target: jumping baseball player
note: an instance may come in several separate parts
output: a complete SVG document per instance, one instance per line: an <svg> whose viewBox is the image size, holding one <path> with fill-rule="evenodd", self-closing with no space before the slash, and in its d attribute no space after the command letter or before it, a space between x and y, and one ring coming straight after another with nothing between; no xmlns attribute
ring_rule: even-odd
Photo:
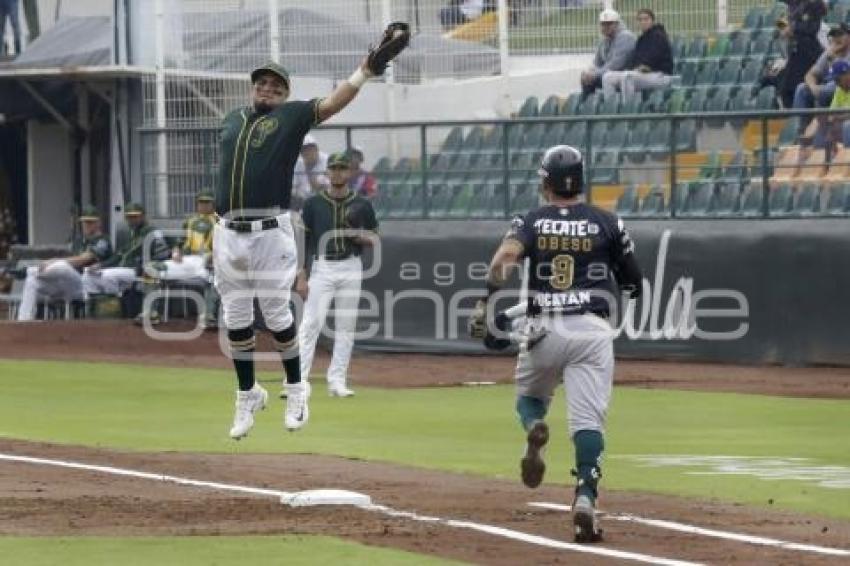
<svg viewBox="0 0 850 566"><path fill-rule="evenodd" d="M363 247L373 245L377 237L376 231L378 226L374 210L369 202L349 189L348 184L351 175L350 158L345 152L330 155L328 166L331 188L311 197L306 201L302 214L305 230L307 255L313 257L308 286L306 275L306 267L299 272L296 289L307 297L299 338L301 354L301 375L306 380L309 376L318 337L324 323L332 299L335 307L335 329L332 359L327 374L328 393L333 397L350 397L355 393L347 386L347 371L353 347L362 276L362 265L360 257Z"/></svg>
<svg viewBox="0 0 850 566"><path fill-rule="evenodd" d="M73 257L49 260L40 265L27 268L18 313L18 321L28 321L33 320L38 299L71 301L87 299L81 273L86 267L107 259L112 253L112 248L107 236L102 233L101 222L97 209L93 207L85 207L79 218L81 225L83 239L73 251Z"/></svg>
<svg viewBox="0 0 850 566"><path fill-rule="evenodd" d="M290 291L297 273L297 250L289 213L293 172L304 138L312 127L326 120L347 106L370 77L383 74L388 63L407 46L410 36L407 24L390 24L377 48L371 50L362 64L326 98L303 101L287 101L291 84L288 72L277 63L269 63L251 72L252 100L249 106L234 110L225 117L222 125L220 177L216 206L221 217L213 233L213 257L216 287L221 297L224 320L238 382L235 416L229 435L236 440L244 437L253 426L255 412L265 407L269 394L255 382L253 353L255 348L253 298L257 297L266 324L273 336L276 349L280 352L286 376L287 399L283 425L290 431L301 429L308 420L308 384L302 383L295 321L289 307Z"/></svg>
<svg viewBox="0 0 850 566"><path fill-rule="evenodd" d="M612 389L614 362L612 329L607 319L622 290L627 290L632 297L639 296L643 276L635 258L633 243L618 216L583 202L583 163L581 153L573 147L562 145L550 148L544 155L539 173L542 178L540 190L546 204L523 217L517 217L491 262L488 278L488 300L501 289L510 270L526 257L529 261L527 318L524 333L529 339L521 341L516 371L517 395L516 409L521 423L527 433L527 447L520 464L522 480L527 487L535 488L541 483L545 469L542 453L549 437L549 429L544 420L557 385L563 381L566 390L570 433L575 449L575 474L577 478L573 515L576 542L601 541L595 510L601 467L604 425ZM492 304L480 300L470 321L470 333L476 337L483 337L489 348L504 348L508 343L503 332L510 325L504 313L495 315Z"/></svg>

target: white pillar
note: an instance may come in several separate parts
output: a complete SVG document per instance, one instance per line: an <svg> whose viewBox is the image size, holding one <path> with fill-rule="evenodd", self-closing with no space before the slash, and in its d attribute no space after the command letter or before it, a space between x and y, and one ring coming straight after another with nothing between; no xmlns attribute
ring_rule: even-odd
<svg viewBox="0 0 850 566"><path fill-rule="evenodd" d="M615 9L615 1L613 0L604 0L604 9Z"/></svg>
<svg viewBox="0 0 850 566"><path fill-rule="evenodd" d="M167 124L166 109L165 46L165 9L164 0L154 0L154 31L156 102L156 128L165 128ZM168 216L168 141L166 132L159 132L157 136L156 201L156 215L163 216Z"/></svg>
<svg viewBox="0 0 850 566"><path fill-rule="evenodd" d="M725 32L728 28L728 0L717 0L717 28L719 32Z"/></svg>
<svg viewBox="0 0 850 566"><path fill-rule="evenodd" d="M276 63L280 63L280 40L279 17L278 0L268 0L270 35L270 59Z"/></svg>

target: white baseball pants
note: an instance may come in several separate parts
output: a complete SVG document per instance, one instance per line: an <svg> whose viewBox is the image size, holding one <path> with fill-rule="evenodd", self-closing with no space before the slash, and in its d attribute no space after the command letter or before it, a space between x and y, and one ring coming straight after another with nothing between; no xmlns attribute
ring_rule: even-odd
<svg viewBox="0 0 850 566"><path fill-rule="evenodd" d="M545 317L539 321L548 331L547 336L529 351L522 348L518 357L516 373L517 394L523 396L529 396L543 400L548 406L558 385L563 381L567 400L569 429L571 435L580 430L596 430L603 432L612 390L614 363L613 342L614 332L607 321L594 314Z"/></svg>
<svg viewBox="0 0 850 566"><path fill-rule="evenodd" d="M353 348L362 277L362 263L359 257L353 256L342 261L329 261L319 258L314 262L309 280L309 292L299 333L299 343L301 358L301 374L303 379L308 379L314 356L316 343L328 313L330 302L334 300L334 311L335 323L333 353L327 374L328 387L341 387L346 385L348 367Z"/></svg>
<svg viewBox="0 0 850 566"><path fill-rule="evenodd" d="M267 328L273 332L280 332L293 324L294 319L289 306L291 289L297 272L297 249L289 214L285 213L277 216L278 228L248 232L237 232L225 227L223 219L214 227L213 244L214 279L216 288L221 298L225 327L230 330L251 327L254 321L253 310L253 297L257 297Z"/></svg>
<svg viewBox="0 0 850 566"><path fill-rule="evenodd" d="M27 275L24 282L17 320L22 321L32 321L35 315L37 300L60 300L64 301L85 300L86 296L81 275L69 262L62 260L50 262L40 274L38 266L32 266L27 269Z"/></svg>
<svg viewBox="0 0 850 566"><path fill-rule="evenodd" d="M115 295L120 295L130 287L132 286L136 279L136 273L134 268L115 267L113 268L106 268L93 273L87 270L83 274L82 279L86 294L95 294L99 293Z"/></svg>

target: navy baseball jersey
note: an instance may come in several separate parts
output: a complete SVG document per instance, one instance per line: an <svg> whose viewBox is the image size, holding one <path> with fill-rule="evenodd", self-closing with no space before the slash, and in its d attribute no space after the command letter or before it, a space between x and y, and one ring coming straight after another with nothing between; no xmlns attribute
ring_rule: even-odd
<svg viewBox="0 0 850 566"><path fill-rule="evenodd" d="M546 312L560 312L568 314L593 313L606 317L610 314L609 302L619 298L619 286L632 288L632 296L639 295L642 275L634 257L634 246L621 220L615 215L596 207L583 203L566 206L547 205L532 211L524 217L516 217L506 238L516 239L523 247L523 256L530 259L528 286L530 298L535 306Z"/></svg>

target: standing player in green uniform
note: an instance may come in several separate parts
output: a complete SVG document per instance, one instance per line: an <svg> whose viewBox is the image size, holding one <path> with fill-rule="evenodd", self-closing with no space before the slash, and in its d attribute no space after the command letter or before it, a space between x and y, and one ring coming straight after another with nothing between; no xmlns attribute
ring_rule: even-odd
<svg viewBox="0 0 850 566"><path fill-rule="evenodd" d="M339 112L353 100L370 76L383 74L388 62L407 46L410 34L407 24L391 24L386 31L380 45L369 53L362 65L327 97L308 101L288 101L291 83L288 72L277 63L269 63L251 72L252 100L250 105L230 112L223 120L220 149L221 161L216 207L222 218L214 229L213 252L216 288L221 296L224 320L238 382L235 416L229 435L236 440L244 437L253 426L255 412L265 407L269 394L255 382L253 353L255 348L253 301L257 297L267 328L271 331L276 349L280 352L286 376L287 401L283 425L290 431L300 429L308 420L307 385L302 383L295 321L289 307L290 291L297 273L297 251L289 211L294 167L305 136L311 128Z"/></svg>
<svg viewBox="0 0 850 566"><path fill-rule="evenodd" d="M18 321L34 320L37 299L74 301L86 299L81 271L88 266L107 259L112 253L112 248L107 236L102 233L100 216L94 207L85 207L79 219L82 227L83 239L72 251L74 255L70 257L48 260L40 265L27 268L22 274L25 279L18 311Z"/></svg>
<svg viewBox="0 0 850 566"><path fill-rule="evenodd" d="M328 393L334 397L349 397L355 394L347 385L347 371L353 347L362 276L361 254L363 246L370 246L374 243L378 226L374 210L369 202L348 188L351 173L349 156L344 152L330 155L328 166L331 188L309 198L306 202L302 213L305 230L307 257L314 257L308 287L304 270L299 273L297 289L307 297L299 339L301 354L301 376L308 378L318 337L323 326L331 300L334 301L335 321L333 355L327 374Z"/></svg>

